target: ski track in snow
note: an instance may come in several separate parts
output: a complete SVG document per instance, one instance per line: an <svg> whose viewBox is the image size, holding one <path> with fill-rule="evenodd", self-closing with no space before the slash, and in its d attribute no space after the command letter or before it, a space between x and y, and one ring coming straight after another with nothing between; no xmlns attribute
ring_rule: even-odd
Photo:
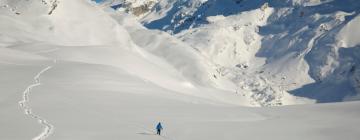
<svg viewBox="0 0 360 140"><path fill-rule="evenodd" d="M41 83L40 79L41 75L53 67L51 66L47 66L47 67L41 70L34 78L34 83L28 86L23 93L23 97L21 101L19 103L20 106L24 111L26 115L34 119L38 120L38 121L44 128L44 130L38 135L31 140L43 140L50 136L53 132L54 128L55 127L51 124L44 118L34 113L33 113L31 108L28 104L30 101L29 95L30 95L32 89L36 87L41 85ZM55 63L58 61L54 60L54 64Z"/></svg>

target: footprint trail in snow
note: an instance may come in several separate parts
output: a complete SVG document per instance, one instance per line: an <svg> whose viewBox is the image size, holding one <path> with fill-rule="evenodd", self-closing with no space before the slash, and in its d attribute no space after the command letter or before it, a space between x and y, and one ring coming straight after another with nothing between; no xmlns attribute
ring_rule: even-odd
<svg viewBox="0 0 360 140"><path fill-rule="evenodd" d="M38 121L44 128L42 132L31 140L43 140L50 136L52 133L54 129L54 126L51 124L44 118L33 112L31 108L28 104L30 101L29 95L31 94L31 90L36 87L41 85L41 83L40 79L41 75L53 67L51 66L47 66L47 67L41 70L34 78L34 83L28 86L23 93L22 100L20 101L19 102L20 107L23 109L26 115L34 119L38 120ZM54 60L54 63L56 63L56 60Z"/></svg>

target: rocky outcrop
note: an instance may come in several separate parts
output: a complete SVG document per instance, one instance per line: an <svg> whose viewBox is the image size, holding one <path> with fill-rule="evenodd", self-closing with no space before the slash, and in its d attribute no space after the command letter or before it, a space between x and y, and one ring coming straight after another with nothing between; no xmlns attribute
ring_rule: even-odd
<svg viewBox="0 0 360 140"><path fill-rule="evenodd" d="M155 2L154 1L150 1L142 5L135 7L130 7L129 9L129 13L130 11L133 15L137 16L140 16L144 14L149 12L155 4Z"/></svg>

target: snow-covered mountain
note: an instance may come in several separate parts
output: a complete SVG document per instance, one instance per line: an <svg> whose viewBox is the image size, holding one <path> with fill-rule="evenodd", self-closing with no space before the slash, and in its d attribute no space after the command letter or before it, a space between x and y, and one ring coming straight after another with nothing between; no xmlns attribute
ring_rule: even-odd
<svg viewBox="0 0 360 140"><path fill-rule="evenodd" d="M0 140L21 140L25 139L42 140L48 139L59 140L69 139L80 140L117 139L146 140L173 139L196 140L270 139L283 140L337 140L342 139L355 140L359 138L360 101L338 103L256 108L251 106L265 106L306 103L311 103L313 98L323 102L357 99L350 95L358 93L359 61L357 32L359 25L357 1L273 1L269 2L248 0L168 1L145 1L137 0L127 1L57 0L0 0ZM153 133L153 126L160 121L164 124L161 137ZM139 6L140 14L133 13ZM302 8L311 12L301 12Z"/></svg>
<svg viewBox="0 0 360 140"><path fill-rule="evenodd" d="M296 96L314 99L318 102L333 102L358 99L360 83L359 70L359 41L356 37L360 27L359 18L360 3L355 0L262 0L255 1L249 0L159 0L149 13L140 17L139 21L148 28L162 30L169 33L190 46L212 63L217 72L213 73L213 77L227 79L235 84L235 91L243 94L255 102L264 105L271 105L282 104L286 102L283 96L287 96L288 92Z"/></svg>
<svg viewBox="0 0 360 140"><path fill-rule="evenodd" d="M20 17L29 14L33 14L40 17L38 20L45 25L36 25L38 31L43 31L38 38L46 39L62 45L71 45L123 44L120 46L135 46L143 49L175 68L178 73L186 79L188 84L225 90L245 97L254 106L265 106L304 103L305 99L313 99L319 102L334 102L348 100L357 100L359 93L359 76L358 39L354 37L352 30L359 30L358 23L359 2L351 0L341 1L297 0L278 1L274 0L270 1L262 0L258 1L244 0L186 0L182 1L160 0L102 0L91 4L101 9L108 9L106 13L112 15L112 20L109 25L116 24L121 32L108 28L109 32L101 24L110 23L103 21L86 23L97 31L85 29L74 30L70 33L64 33L63 30L68 30L77 19L68 17L64 21L63 16L71 12L54 13L60 2L56 0L44 1L39 2L17 1L2 1L2 10ZM43 8L35 12L28 9L35 3ZM171 35L158 31L150 31L145 28L164 30ZM47 20L42 17L41 12L50 16ZM37 37L33 35L26 35L32 38ZM129 33L123 37L124 32ZM117 11L111 11L110 7ZM104 17L97 14L100 18ZM129 13L135 16L125 14ZM89 33L83 34L84 31Z"/></svg>

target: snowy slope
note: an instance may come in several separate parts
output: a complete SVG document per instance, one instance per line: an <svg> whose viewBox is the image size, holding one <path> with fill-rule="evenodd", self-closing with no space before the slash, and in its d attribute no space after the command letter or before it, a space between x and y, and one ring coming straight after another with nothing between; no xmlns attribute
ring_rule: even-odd
<svg viewBox="0 0 360 140"><path fill-rule="evenodd" d="M31 139L38 140L50 139L59 140L126 139L139 140L178 139L197 140L202 139L215 140L222 139L226 140L243 138L259 140L266 139L288 140L289 139L332 140L344 139L355 140L359 138L360 113L358 109L360 105L359 101L344 103L279 107L275 108L251 108L243 106L258 105L262 102L251 103L246 96L232 92L211 88L213 86L220 88L236 88L226 84L230 77L209 79L213 77L215 60L203 55L190 44L185 43L170 35L157 31L150 31L144 28L130 16L125 14L115 14L102 6L86 0L36 0L32 1L20 0L1 1L0 18L0 97L0 139L13 140ZM162 137L154 135L153 128L158 121L162 121L165 129ZM339 37L349 36L349 32L344 28ZM249 54L249 58L263 64L264 60L253 58ZM351 39L344 43L349 44L354 43ZM254 35L256 40L262 38Z"/></svg>
<svg viewBox="0 0 360 140"><path fill-rule="evenodd" d="M21 94L28 84L33 83L33 76L48 66L52 66L52 68L41 74L40 79L41 85L32 89L29 102L32 110L47 120L54 128L47 139L74 139L78 140L107 139L132 139L136 140L155 139L188 139L192 140L205 139L230 139L244 138L257 140L266 139L284 140L288 139L333 140L344 138L351 140L355 140L360 136L357 128L360 123L359 118L359 102L300 106L292 106L277 108L247 108L229 105L225 105L221 102L211 101L175 93L138 78L116 67L106 65L78 62L73 57L73 61L58 60L54 62L49 59L30 54L35 52L29 52L24 56L24 52L2 49L1 56L7 58L7 62L11 62L14 64L7 64L1 63L1 75L9 75L10 80L2 81L2 85L4 85L1 104L1 139L30 139L41 133L43 128L36 121L24 115L17 103L21 98ZM153 127L158 120L162 121L165 129L162 137L154 135ZM86 46L80 51L88 55ZM70 49L67 53L75 51Z"/></svg>
<svg viewBox="0 0 360 140"><path fill-rule="evenodd" d="M357 47L354 45L349 53L344 47L342 39L338 37L341 32L357 15L360 4L359 2L350 0L346 1L326 1L320 4L314 4L304 3L305 6L300 5L293 8L285 5L285 8L281 8L270 17L270 23L264 27L262 33L266 36L262 42L270 46L280 46L278 47L264 47L257 55L261 57L268 57L268 64L272 69L271 63L275 62L282 59L282 55L287 54L293 54L290 60L305 61L309 67L308 74L315 82L305 84L302 88L292 89L292 93L296 95L315 99L319 102L328 102L341 101L345 97L359 94L355 90L359 84L355 82L349 82L359 75L354 73L359 61ZM286 70L278 69L284 73L289 73L292 69ZM273 27L281 27L276 31L270 28ZM280 5L279 3L274 2L273 5ZM291 67L291 63L286 64L282 63ZM352 30L359 30L356 27ZM285 13L282 17L280 13Z"/></svg>
<svg viewBox="0 0 360 140"><path fill-rule="evenodd" d="M192 48L188 45L175 38L174 37L160 31L148 30L138 23L139 24L133 24L138 22L130 15L119 13L114 13L112 16L119 21L120 24L124 26L130 34L135 43L140 47L143 48L153 54L158 56L162 58L171 64L179 71L188 79L196 84L207 87L217 87L223 89L233 89L235 85L225 79L218 78L213 75L217 73L215 69L216 67L207 59L198 53L198 51Z"/></svg>
<svg viewBox="0 0 360 140"><path fill-rule="evenodd" d="M159 87L136 77L116 67L81 62L60 60L56 62L28 53L24 60L20 57L25 52L12 51L11 55L17 59L8 58L7 62L13 62L13 64L1 64L1 75L11 75L10 80L2 81L3 89L2 99L1 114L1 139L30 139L42 133L43 127L34 120L25 116L17 103L21 98L21 94L28 84L32 83L33 76L48 66L52 66L52 68L41 74L40 79L41 85L32 89L29 102L32 111L44 118L54 127L46 139L74 139L78 140L107 139L132 139L136 140L155 139L187 139L191 140L206 139L214 140L219 139L229 139L245 138L258 140L263 139L271 139L284 140L288 139L333 140L344 138L351 140L356 140L359 136L358 126L359 122L358 102L348 103L315 105L274 108L247 108L229 105L225 105L220 102L212 101L176 93ZM153 127L158 121L162 121L165 129L162 137L154 135ZM84 55L87 49L83 48ZM23 60L27 65L22 64Z"/></svg>
<svg viewBox="0 0 360 140"><path fill-rule="evenodd" d="M198 51L213 64L218 72L217 77L231 81L238 87L232 90L238 91L253 100L254 104L266 105L293 104L299 102L292 99L290 94L315 100L319 102L336 102L346 100L357 100L359 93L359 76L358 71L359 55L358 48L359 40L357 36L359 29L358 15L360 4L357 0L328 0L324 1L318 0L261 0L257 1L247 0L193 0L175 1L163 0L158 2L152 11L145 16L141 17L140 21L149 29L158 29L168 32ZM289 98L283 96L290 96Z"/></svg>

